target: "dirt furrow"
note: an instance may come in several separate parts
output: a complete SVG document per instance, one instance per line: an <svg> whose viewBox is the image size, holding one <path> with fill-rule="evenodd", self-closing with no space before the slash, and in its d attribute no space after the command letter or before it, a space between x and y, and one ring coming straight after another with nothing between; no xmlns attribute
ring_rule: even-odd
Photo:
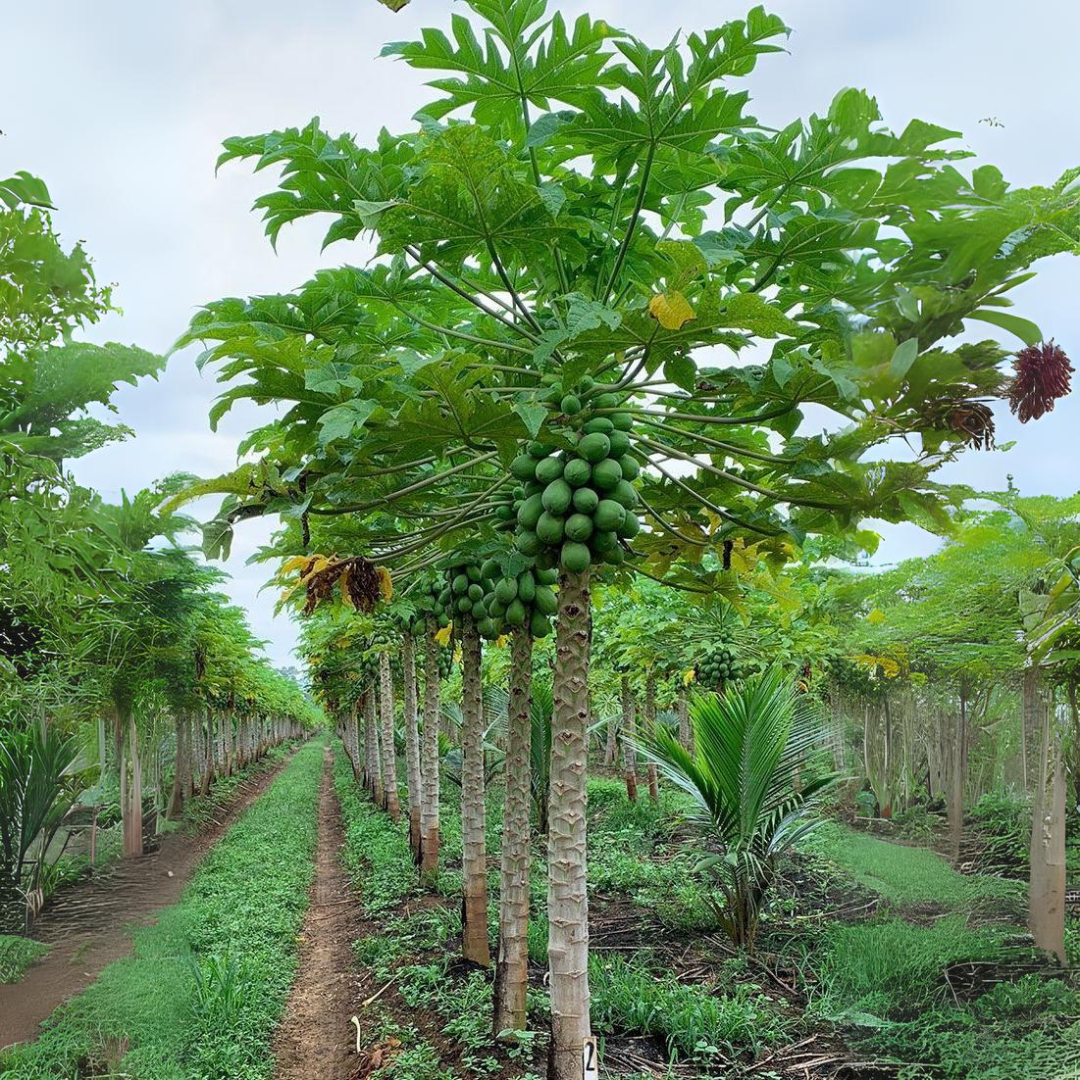
<svg viewBox="0 0 1080 1080"><path fill-rule="evenodd" d="M358 904L340 860L344 837L339 804L332 787L332 753L327 747L319 804L319 838L311 903L302 930L298 973L283 1018L274 1040L275 1080L352 1080L361 1064L355 1053L355 1031L350 1018L359 1011L359 979L352 960L352 942L357 935Z"/></svg>

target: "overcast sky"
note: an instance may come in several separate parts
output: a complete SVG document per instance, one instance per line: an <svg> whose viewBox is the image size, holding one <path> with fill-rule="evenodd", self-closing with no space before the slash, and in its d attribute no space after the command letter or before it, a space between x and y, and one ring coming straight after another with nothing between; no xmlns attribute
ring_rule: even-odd
<svg viewBox="0 0 1080 1080"><path fill-rule="evenodd" d="M214 177L214 162L224 137L301 124L318 114L330 131L350 130L367 144L382 126L401 131L429 96L417 71L377 56L383 42L414 37L421 25L445 25L458 2L415 0L396 16L373 0L190 0L169 4L130 0L36 0L28 4L2 0L0 26L5 45L0 88L0 177L23 168L46 179L58 209L55 219L65 241L85 240L101 280L118 283L115 297L124 314L109 317L89 336L166 351L202 301L287 290L306 280L317 267L359 261L360 255L339 244L318 255L322 227L303 224L284 231L275 256L249 206L269 180L236 163ZM1017 186L1050 181L1080 160L1076 106L1080 90L1074 43L1080 38L1080 5L1073 0L912 0L780 0L768 6L793 28L788 53L764 59L751 81L754 115L775 125L826 107L837 89L857 85L876 95L889 124L898 130L915 116L965 132L965 144ZM77 477L112 498L178 470L210 476L234 467L236 444L252 425L254 411L236 411L212 434L205 418L218 387L196 372L192 350L175 356L162 380L117 394L120 416L138 437L77 462ZM1018 440L1009 454L967 454L944 478L998 490L1010 472L1025 494L1075 491L1080 395L1040 422L1023 428L998 408L998 441ZM745 5L712 0L593 0L560 5L569 17L585 11L663 45L679 30L700 30L745 13ZM1018 313L1033 319L1074 357L1080 354L1080 261L1060 256L1014 293ZM243 562L271 531L265 523L243 526L230 562L232 596L248 610L275 663L288 663L295 632L285 617L272 618L273 595L260 591L267 568ZM908 527L887 529L879 561L933 550L936 540ZM213 503L194 507L197 515L212 513Z"/></svg>

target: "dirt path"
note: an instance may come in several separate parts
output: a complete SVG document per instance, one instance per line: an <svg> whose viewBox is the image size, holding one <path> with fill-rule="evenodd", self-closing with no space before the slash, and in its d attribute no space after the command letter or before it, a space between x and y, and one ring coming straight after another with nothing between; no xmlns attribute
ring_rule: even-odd
<svg viewBox="0 0 1080 1080"><path fill-rule="evenodd" d="M349 1018L359 1011L360 996L351 945L357 934L358 906L339 858L344 839L340 808L331 783L332 752L327 748L320 795L319 814L319 839L310 906L302 928L299 969L282 1021L274 1040L275 1080L353 1080L360 1064L355 1053L355 1030Z"/></svg>
<svg viewBox="0 0 1080 1080"><path fill-rule="evenodd" d="M0 984L0 1047L35 1038L42 1022L62 1003L91 984L108 964L132 953L132 929L152 924L162 909L176 903L204 856L242 812L266 790L285 762L247 778L214 811L209 826L196 834L174 833L164 836L157 851L138 859L121 861L103 877L64 891L46 910L33 929L32 937L52 946L50 953L14 985Z"/></svg>

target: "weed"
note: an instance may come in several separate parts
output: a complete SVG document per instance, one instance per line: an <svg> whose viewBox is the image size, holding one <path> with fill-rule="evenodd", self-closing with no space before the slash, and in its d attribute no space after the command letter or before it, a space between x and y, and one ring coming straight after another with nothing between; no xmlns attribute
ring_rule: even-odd
<svg viewBox="0 0 1080 1080"><path fill-rule="evenodd" d="M0 934L0 983L15 983L19 981L29 966L48 952L48 946L19 936Z"/></svg>
<svg viewBox="0 0 1080 1080"><path fill-rule="evenodd" d="M642 1034L664 1039L670 1057L707 1063L722 1054L728 1057L757 1054L762 1047L784 1039L787 1023L774 1001L751 983L738 984L728 993L716 994L707 986L682 984L669 975L653 973L642 955L629 962L619 957L592 956L589 969L593 1028L603 1034Z"/></svg>

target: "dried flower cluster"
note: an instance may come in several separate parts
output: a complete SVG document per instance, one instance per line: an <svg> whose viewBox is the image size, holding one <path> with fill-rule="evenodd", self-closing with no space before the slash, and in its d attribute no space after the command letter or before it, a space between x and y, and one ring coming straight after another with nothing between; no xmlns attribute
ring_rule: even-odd
<svg viewBox="0 0 1080 1080"><path fill-rule="evenodd" d="M1052 341L1038 346L1031 346L1020 351L1014 361L1014 378L1009 387L1008 394L1011 410L1024 423L1036 419L1053 410L1055 401L1069 393L1073 368L1065 352Z"/></svg>

